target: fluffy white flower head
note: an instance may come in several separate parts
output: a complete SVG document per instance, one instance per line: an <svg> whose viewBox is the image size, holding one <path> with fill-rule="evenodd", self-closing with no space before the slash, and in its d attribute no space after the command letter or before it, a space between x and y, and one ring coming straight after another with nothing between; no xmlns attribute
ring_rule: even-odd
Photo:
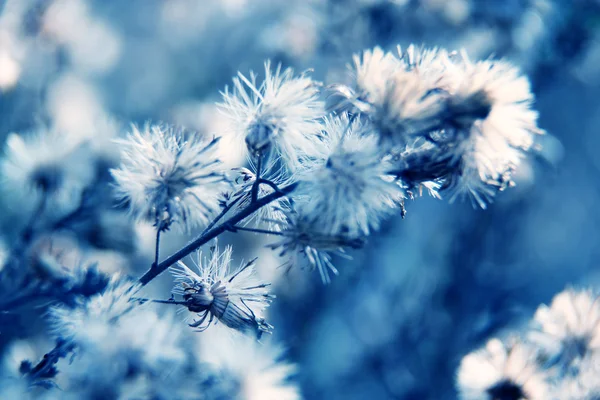
<svg viewBox="0 0 600 400"><path fill-rule="evenodd" d="M457 133L459 144L455 149L456 155L462 164L462 172L451 185L452 198L469 193L483 209L494 193L512 184L511 176L514 169L518 167L525 155L532 147L535 135L543 133L537 126L537 112L531 109L534 98L531 92L528 80L512 65L503 61L482 61L473 63L463 56L462 61L454 64L453 70L449 73L457 84L452 89L448 107L448 117Z"/></svg>
<svg viewBox="0 0 600 400"><path fill-rule="evenodd" d="M215 318L230 328L247 333L254 333L259 339L263 332L269 333L273 328L264 321L264 312L273 297L266 288L271 285L260 281L256 275L254 260L243 264L236 270L230 271L232 247L228 245L222 253L215 244L209 257L203 257L202 252L198 252L198 261L195 265L197 272L191 269L181 262L171 270L178 285L174 288L173 293L182 297L186 308L199 316L199 320L191 322L190 326L204 330L208 328Z"/></svg>
<svg viewBox="0 0 600 400"><path fill-rule="evenodd" d="M67 135L54 131L41 130L35 133L23 136L15 134L8 135L6 142L5 156L1 163L3 188L11 194L8 198L15 198L20 209L25 205L34 206L43 199L47 202L51 202L52 206L46 205L46 210L70 209L79 198L80 192L90 181L94 171L91 167L91 162L84 165L78 162L76 155L80 143L74 140Z"/></svg>
<svg viewBox="0 0 600 400"><path fill-rule="evenodd" d="M378 228L381 220L398 209L398 204L403 198L403 193L399 185L386 173L392 168L380 150L377 137L365 133L359 120L350 121L347 115L325 119L321 146L322 155L313 159L300 176L301 184L299 191L299 196L306 195L306 200L301 203L302 213L318 222L322 228L322 232L334 235L343 234L352 237L366 236L374 229Z"/></svg>
<svg viewBox="0 0 600 400"><path fill-rule="evenodd" d="M418 174L404 169L407 162L400 161L400 171L412 177L409 186L418 186L421 182L412 178L419 177L442 184L441 188L450 192L450 201L466 194L483 209L497 192L513 184L512 173L519 165L527 152L532 149L535 135L543 132L537 127L537 113L531 109L533 98L527 78L521 75L518 70L507 62L489 60L472 63L464 53L460 55L439 49L420 49L410 45L405 51L398 47L398 57L379 48L363 52L362 56L354 55L355 88L342 85L332 85L334 93L345 99L340 105L350 106L371 122L383 146L408 156L408 164L424 162L425 172ZM427 142L423 145L413 146L423 140ZM418 154L408 151L414 147Z"/></svg>
<svg viewBox="0 0 600 400"><path fill-rule="evenodd" d="M461 362L457 379L457 386L461 400L491 400L500 399L545 400L549 399L548 386L544 375L538 368L535 362L533 351L522 343L515 343L507 346L497 339L492 339L487 344L485 348L465 356Z"/></svg>
<svg viewBox="0 0 600 400"><path fill-rule="evenodd" d="M50 309L50 318L55 334L64 339L80 344L94 343L107 335L106 333L111 329L111 324L125 314L131 311L138 303L131 300L140 287L127 280L115 277L103 292L92 297L73 308L59 306Z"/></svg>
<svg viewBox="0 0 600 400"><path fill-rule="evenodd" d="M165 370L175 374L186 365L187 357L183 347L182 331L173 314L160 317L152 308L152 303L141 304L136 297L139 286L124 280L114 279L103 293L82 301L74 308L63 306L55 307L50 310L50 315L55 334L58 339L65 340L76 349L72 360L61 362L57 383L75 398L94 398L107 396L113 398L131 398L125 394L129 383L147 376L157 379L165 375Z"/></svg>
<svg viewBox="0 0 600 400"><path fill-rule="evenodd" d="M570 364L573 360L582 358L587 355L600 349L600 299L590 291L576 291L572 289L567 289L554 297L550 306L543 305L539 307L534 316L533 323L533 329L530 333L530 339L534 342L550 357L556 361L565 364Z"/></svg>
<svg viewBox="0 0 600 400"><path fill-rule="evenodd" d="M306 75L294 76L293 70L289 68L282 71L280 65L272 72L270 62L265 63L265 79L259 86L256 81L256 75L252 73L248 78L241 74L233 80L234 84L232 92L227 87L223 95L223 102L219 105L225 116L231 119L235 128L233 134L238 137L241 144L245 141L251 156L261 156L271 150L282 159L283 163L292 171L298 167L301 158L314 152L315 138L319 131L319 120L324 114L324 104L319 99L319 84Z"/></svg>
<svg viewBox="0 0 600 400"><path fill-rule="evenodd" d="M140 219L146 219L153 223L161 230L167 230L173 222L177 222L185 231L207 223L211 215L218 209L220 194L228 188L225 178L219 168L219 161L216 157L216 148L219 138L208 141L203 140L200 136L161 125L146 125L142 130L134 125L128 138L119 142L124 147L121 168L111 170L117 184L117 193L120 198L129 202L132 213Z"/></svg>
<svg viewBox="0 0 600 400"><path fill-rule="evenodd" d="M354 68L356 91L359 98L368 103L373 104L382 104L386 96L389 80L397 70L401 68L401 65L396 57L391 53L383 51L379 46L371 50L365 50L361 56L357 54L353 55Z"/></svg>
<svg viewBox="0 0 600 400"><path fill-rule="evenodd" d="M74 147L68 145L69 141L64 136L51 132L43 132L23 137L16 134L10 134L7 139L6 157L2 165L5 180L16 186L26 184L25 185L39 189L44 192L52 192L58 189L65 178L64 159Z"/></svg>
<svg viewBox="0 0 600 400"><path fill-rule="evenodd" d="M283 351L281 347L270 344L270 342L262 343L243 337L237 337L233 338L227 335L219 334L215 331L200 340L202 358L211 366L235 381L235 385L238 389L238 398L246 400L299 400L301 396L298 388L291 380L296 371L296 366L283 360Z"/></svg>
<svg viewBox="0 0 600 400"><path fill-rule="evenodd" d="M446 52L439 50L420 50L411 45L405 53L399 48L399 58L377 47L354 56L355 89L341 85L333 86L338 95L347 98L342 104L348 103L361 112L370 120L383 143L395 146L405 144L411 135L421 134L431 127L438 125L444 106L444 98L442 88L444 81L442 72L447 61Z"/></svg>

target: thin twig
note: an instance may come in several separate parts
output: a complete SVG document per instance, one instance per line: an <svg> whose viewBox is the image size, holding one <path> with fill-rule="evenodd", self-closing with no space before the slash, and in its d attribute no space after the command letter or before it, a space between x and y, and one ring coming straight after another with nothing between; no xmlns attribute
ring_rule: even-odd
<svg viewBox="0 0 600 400"><path fill-rule="evenodd" d="M142 304L149 302L164 304L181 305L187 305L190 304L186 301L177 301L172 298L167 300L159 300L144 298L140 298L136 297L131 299L139 302Z"/></svg>
<svg viewBox="0 0 600 400"><path fill-rule="evenodd" d="M229 227L234 226L264 206L290 193L297 187L298 183L294 183L282 188L278 191L263 197L252 203L238 213L233 216L228 220L204 233L164 260L155 268L149 269L138 281L143 285L147 284L175 263L195 251L203 245L223 233L227 231Z"/></svg>
<svg viewBox="0 0 600 400"><path fill-rule="evenodd" d="M257 228L253 228L245 227L237 225L232 226L228 227L228 230L232 232L241 231L245 231L257 233L275 235L281 236L285 235L282 232L266 230Z"/></svg>
<svg viewBox="0 0 600 400"><path fill-rule="evenodd" d="M5 263L4 268L10 274L14 273L15 269L19 268L19 265L22 259L25 255L28 247L34 236L36 226L45 210L47 205L47 196L43 195L38 204L30 219L24 228L9 254Z"/></svg>
<svg viewBox="0 0 600 400"><path fill-rule="evenodd" d="M35 225L40 219L46 208L47 202L47 196L44 194L42 197L31 218L21 234L22 242L26 243L30 240L34 232Z"/></svg>
<svg viewBox="0 0 600 400"><path fill-rule="evenodd" d="M202 235L206 234L209 230L213 228L220 219L227 214L239 200L241 200L243 196L238 196L238 197L234 199L228 204L223 207L223 209L220 214L215 217L204 230L201 234Z"/></svg>
<svg viewBox="0 0 600 400"><path fill-rule="evenodd" d="M72 343L64 340L58 340L56 346L51 351L44 355L41 361L37 364L31 367L28 371L24 371L26 376L33 381L52 378L56 375L57 371L55 365L60 359L66 357L75 347Z"/></svg>
<svg viewBox="0 0 600 400"><path fill-rule="evenodd" d="M148 300L154 303L166 304L181 305L188 305L190 304L186 301L167 300Z"/></svg>
<svg viewBox="0 0 600 400"><path fill-rule="evenodd" d="M273 182L267 179L265 179L261 178L256 181L260 184L264 184L270 187L276 192L280 190L278 186Z"/></svg>
<svg viewBox="0 0 600 400"><path fill-rule="evenodd" d="M160 249L160 239L161 231L160 227L158 227L156 235L155 252L154 262L152 265L153 268L155 268L158 264Z"/></svg>
<svg viewBox="0 0 600 400"><path fill-rule="evenodd" d="M257 165L257 169L255 178L255 182L253 184L251 192L251 200L252 202L256 202L258 198L259 188L261 179L262 159L262 154L258 155Z"/></svg>

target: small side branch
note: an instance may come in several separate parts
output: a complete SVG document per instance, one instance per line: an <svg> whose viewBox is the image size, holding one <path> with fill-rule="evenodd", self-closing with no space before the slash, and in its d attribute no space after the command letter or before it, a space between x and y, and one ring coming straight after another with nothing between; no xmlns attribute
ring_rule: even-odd
<svg viewBox="0 0 600 400"><path fill-rule="evenodd" d="M53 382L48 380L55 377L58 372L56 368L56 363L62 358L66 357L70 352L74 350L75 345L63 340L58 340L55 348L43 356L42 360L38 364L33 365L29 362L23 362L20 368L21 372L34 384L45 386L50 386Z"/></svg>
<svg viewBox="0 0 600 400"><path fill-rule="evenodd" d="M155 252L154 263L152 264L152 268L155 268L158 264L160 249L160 242L161 230L159 226L157 229L155 247Z"/></svg>
<svg viewBox="0 0 600 400"><path fill-rule="evenodd" d="M242 196L239 196L232 200L231 202L224 206L222 210L219 215L216 216L209 224L202 233L201 235L205 234L209 231L228 213L242 198Z"/></svg>
<svg viewBox="0 0 600 400"><path fill-rule="evenodd" d="M245 227L236 225L234 226L227 227L230 232L244 231L263 234L276 235L281 236L285 235L282 232L266 230L265 229L253 228Z"/></svg>
<svg viewBox="0 0 600 400"><path fill-rule="evenodd" d="M30 241L34 233L36 224L38 223L46 208L47 202L47 197L45 193L40 200L40 201L27 225L23 231L21 236L24 243L26 243Z"/></svg>
<svg viewBox="0 0 600 400"><path fill-rule="evenodd" d="M234 226L264 206L289 194L295 190L298 184L294 183L282 188L278 192L272 193L257 200L223 223L208 230L179 250L158 264L156 268L149 269L139 280L142 285L146 285L155 278L171 266L221 234L227 231L229 227Z"/></svg>
<svg viewBox="0 0 600 400"><path fill-rule="evenodd" d="M258 155L257 165L257 169L255 178L255 182L253 184L251 191L251 202L255 203L258 199L259 188L261 181L262 158L263 158L262 154Z"/></svg>
<svg viewBox="0 0 600 400"><path fill-rule="evenodd" d="M267 179L264 179L260 178L262 179L257 179L258 184L264 184L270 187L276 192L277 192L280 190L278 186L273 182Z"/></svg>

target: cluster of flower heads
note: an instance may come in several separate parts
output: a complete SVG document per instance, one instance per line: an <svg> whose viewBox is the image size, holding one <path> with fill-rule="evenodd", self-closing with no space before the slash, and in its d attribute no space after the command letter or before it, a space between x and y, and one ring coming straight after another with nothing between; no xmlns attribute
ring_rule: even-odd
<svg viewBox="0 0 600 400"><path fill-rule="evenodd" d="M511 174L520 163L525 153L532 148L535 135L543 132L537 127L537 113L531 109L533 98L528 80L513 66L505 61L491 60L472 62L464 53L456 54L439 49L425 50L411 46L404 51L399 48L397 55L376 48L354 58L355 86L337 85L332 86L335 96L342 99L335 106L357 112L368 120L384 146L397 155L396 175L408 186L417 186L427 181L435 181L450 193L450 199L468 193L481 207L485 207L496 192L512 184Z"/></svg>
<svg viewBox="0 0 600 400"><path fill-rule="evenodd" d="M512 175L540 132L529 83L514 67L503 61L471 62L466 56L437 49L427 50L410 47L395 54L376 48L354 57L353 83L325 86L308 75L266 63L263 82L253 73L234 77L232 90L226 87L219 107L233 131L216 133L231 136L247 150L249 169L241 166L228 175L218 159L220 139L158 123L132 127L127 136L120 140L121 165L111 170L117 197L138 221L150 222L156 229L156 258L151 270L159 270L160 233L176 226L187 233L197 228L235 231L245 229L278 237L270 245L291 266L306 263L327 283L336 272L332 255L344 255L347 248L358 248L391 214L405 214L405 202L425 190L438 197L447 192L451 199L468 193L483 209L497 192L513 184ZM295 367L278 362L282 352L263 347L255 340L274 329L264 318L273 296L255 272L255 259L232 269L232 247L220 251L215 244L207 257L200 252L193 268L180 261L171 270L176 280L171 300L149 300L138 296L142 285L117 277L111 280L90 267L73 274L64 271L47 256L34 265L64 287L62 304L51 308L48 315L60 352L60 374L54 383L76 398L199 398L297 399L298 389L288 381ZM527 340L506 342L491 340L485 349L464 358L459 375L459 391L464 399L546 399L560 392L559 399L600 396L600 385L596 384L599 308L593 295L568 291L557 297L550 308L540 308ZM86 188L93 186L97 171L75 168L65 161L78 154L84 145L57 132L28 137L9 135L2 170L6 189L32 190L43 196L40 209L48 208L44 198L70 199L76 191L83 208ZM150 306L154 303L181 305L190 326L201 332L217 324L249 335L224 345L205 338L200 358L185 350L191 340L172 318L161 316ZM35 366L25 363L21 372L31 376ZM52 364L51 373L38 378L55 378L56 370ZM326 95L336 100L327 108ZM19 380L13 388L17 393L22 387Z"/></svg>
<svg viewBox="0 0 600 400"><path fill-rule="evenodd" d="M550 306L543 305L539 307L525 334L520 337L511 337L504 342L498 339L491 339L485 347L464 357L461 363L457 378L457 386L461 399L468 400L536 400L595 399L600 397L600 382L597 377L600 372L600 354L598 345L600 341L600 301L598 295L588 291L579 291L568 289L555 296Z"/></svg>
<svg viewBox="0 0 600 400"><path fill-rule="evenodd" d="M207 141L200 136L160 125L148 125L141 130L136 127L125 141L121 168L113 170L120 197L129 203L134 215L153 221L160 233L177 221L187 229L209 225L220 206L223 219L252 207L259 199L287 191L270 204L264 204L237 223L262 225L284 237L275 247L281 247L283 254L301 253L312 268L320 270L323 280L328 281L328 270L334 271L330 254L346 247L355 247L380 226L389 215L406 213L405 202L426 190L435 197L448 193L451 200L466 193L484 209L496 192L513 184L512 173L533 146L535 135L543 132L536 126L537 113L531 109L533 99L528 80L507 62L490 60L472 62L464 55L437 49L426 50L411 46L394 54L376 47L354 57L353 83L325 86L311 78L307 72L297 75L291 70L265 63L265 79L259 83L256 73L234 77L233 89L225 88L219 108L230 123L231 131L216 133L229 136L247 149L250 169L236 168L234 178L223 172L216 158L218 139ZM331 104L326 108L327 93Z"/></svg>
<svg viewBox="0 0 600 400"><path fill-rule="evenodd" d="M63 305L50 308L49 315L52 331L58 342L69 349L58 362L53 378L47 386L53 390L43 393L44 398L70 398L211 399L236 398L252 400L264 399L293 400L300 398L297 387L289 380L295 372L294 366L284 361L281 349L269 343L259 343L252 337L227 335L215 330L206 335L189 335L173 318L173 313L162 317L152 308L152 303L140 297L141 286L121 277L114 277L102 293L87 298L81 297L78 304L71 306ZM257 290L246 286L253 281L244 268L227 277L219 289L220 282L214 282L215 294L221 303L215 309L224 325L239 323L238 317L244 312L236 309L245 301L252 303L267 295L260 291L267 285L259 284ZM16 377L0 376L0 395L13 394L19 398L28 398L32 385ZM183 268L180 282L185 285L186 278L203 279ZM219 253L216 268L222 268L224 259L231 256L229 248L225 253ZM207 279L215 279L220 272L208 271L202 275ZM202 293L194 291L193 300L198 300ZM232 284L236 274L242 278ZM10 362L17 363L23 360L19 359Z"/></svg>
<svg viewBox="0 0 600 400"><path fill-rule="evenodd" d="M147 304L143 304L137 297L140 287L128 279L115 277L102 293L86 298L82 297L77 305L71 307L64 305L51 308L49 312L49 318L52 329L57 340L67 343L75 350L71 365L60 365L60 373L57 377L58 386L71 393L77 393L83 398L94 398L103 393L109 397L119 398L123 389L128 383L144 376L161 376L165 370L175 370L183 368L186 361L186 356L182 344L182 329L171 317L161 317ZM98 373L90 375L89 371L93 365Z"/></svg>

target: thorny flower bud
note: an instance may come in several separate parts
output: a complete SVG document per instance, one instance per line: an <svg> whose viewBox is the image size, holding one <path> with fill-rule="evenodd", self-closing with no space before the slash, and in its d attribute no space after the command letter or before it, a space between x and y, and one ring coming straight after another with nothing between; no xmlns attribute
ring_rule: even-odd
<svg viewBox="0 0 600 400"><path fill-rule="evenodd" d="M206 330L211 324L215 318L230 328L246 333L252 333L260 339L262 333L270 333L273 327L264 320L263 314L265 309L269 304L274 296L269 294L267 288L270 284L261 282L255 275L255 260L241 265L239 269L230 273L232 247L228 246L221 254L216 246L211 251L210 257L202 257L202 252L198 253L198 262L195 263L198 273L187 267L184 263L180 262L171 270L178 284L173 290L173 294L183 297L185 308L199 316L198 320L192 321L189 325L202 331Z"/></svg>

